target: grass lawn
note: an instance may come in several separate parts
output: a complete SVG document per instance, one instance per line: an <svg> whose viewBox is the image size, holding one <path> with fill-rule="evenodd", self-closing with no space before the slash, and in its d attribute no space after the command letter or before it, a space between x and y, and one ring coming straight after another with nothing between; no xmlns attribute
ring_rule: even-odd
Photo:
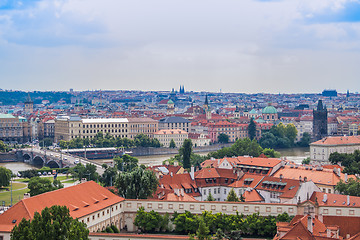
<svg viewBox="0 0 360 240"><path fill-rule="evenodd" d="M28 192L30 190L26 188L26 189L19 190L13 191L13 205L18 202L23 198L24 193ZM11 193L10 191L6 192L1 192L0 195L0 204L2 204L2 201L5 201L5 205L10 205Z"/></svg>
<svg viewBox="0 0 360 240"><path fill-rule="evenodd" d="M74 179L68 179L70 180L62 181L62 183L73 183L77 181L77 179L73 180Z"/></svg>
<svg viewBox="0 0 360 240"><path fill-rule="evenodd" d="M58 175L57 180L62 181L62 180L71 179L71 177L70 175L67 179L66 176L59 176ZM21 179L17 179L14 181L23 182L29 182L30 179L26 178L19 178ZM48 179L53 180L53 175L49 176L43 177L40 178L44 178Z"/></svg>
<svg viewBox="0 0 360 240"><path fill-rule="evenodd" d="M15 183L13 182L12 184L12 189L15 190L20 189L26 187L26 184L20 183ZM6 192L6 189L9 189L10 191L11 187L11 186L7 186L9 187L0 188L0 193L2 192Z"/></svg>

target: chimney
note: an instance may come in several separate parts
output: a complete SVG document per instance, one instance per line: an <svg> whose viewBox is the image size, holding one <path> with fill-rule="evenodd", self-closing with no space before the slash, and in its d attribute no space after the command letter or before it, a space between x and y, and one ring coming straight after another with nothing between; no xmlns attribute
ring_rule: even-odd
<svg viewBox="0 0 360 240"><path fill-rule="evenodd" d="M218 167L220 164L220 159L218 159Z"/></svg>
<svg viewBox="0 0 360 240"><path fill-rule="evenodd" d="M27 199L30 198L30 193L24 193L23 199Z"/></svg>
<svg viewBox="0 0 360 240"><path fill-rule="evenodd" d="M307 227L308 231L312 233L313 233L313 226L312 217L309 215L308 214Z"/></svg>
<svg viewBox="0 0 360 240"><path fill-rule="evenodd" d="M347 195L347 205L350 205L350 197L351 196Z"/></svg>
<svg viewBox="0 0 360 240"><path fill-rule="evenodd" d="M349 174L345 173L345 177L344 178L345 182L348 182L348 175Z"/></svg>
<svg viewBox="0 0 360 240"><path fill-rule="evenodd" d="M324 194L323 196L323 200L321 200L325 203L326 203L328 199L327 198L327 194Z"/></svg>
<svg viewBox="0 0 360 240"><path fill-rule="evenodd" d="M194 179L194 166L191 166L190 176L193 181Z"/></svg>
<svg viewBox="0 0 360 240"><path fill-rule="evenodd" d="M176 161L174 161L174 166L178 166L178 162Z"/></svg>
<svg viewBox="0 0 360 240"><path fill-rule="evenodd" d="M173 172L170 172L170 176L173 177Z"/></svg>

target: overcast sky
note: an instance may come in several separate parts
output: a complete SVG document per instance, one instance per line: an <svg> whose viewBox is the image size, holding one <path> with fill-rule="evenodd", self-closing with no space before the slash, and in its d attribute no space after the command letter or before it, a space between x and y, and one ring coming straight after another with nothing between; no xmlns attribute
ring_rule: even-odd
<svg viewBox="0 0 360 240"><path fill-rule="evenodd" d="M320 92L324 89L336 89L340 92L353 91L360 91L360 0L164 0L0 0L0 88L5 89L34 90L51 90L124 89L165 90L178 89L180 85L185 85L185 90L236 92L253 93L257 92L284 93Z"/></svg>

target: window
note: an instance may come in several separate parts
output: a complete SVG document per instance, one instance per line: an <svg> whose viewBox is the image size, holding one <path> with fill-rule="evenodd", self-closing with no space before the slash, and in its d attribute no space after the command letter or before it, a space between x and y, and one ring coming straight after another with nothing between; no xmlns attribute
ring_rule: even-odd
<svg viewBox="0 0 360 240"><path fill-rule="evenodd" d="M226 194L226 189L224 189L224 194Z"/></svg>

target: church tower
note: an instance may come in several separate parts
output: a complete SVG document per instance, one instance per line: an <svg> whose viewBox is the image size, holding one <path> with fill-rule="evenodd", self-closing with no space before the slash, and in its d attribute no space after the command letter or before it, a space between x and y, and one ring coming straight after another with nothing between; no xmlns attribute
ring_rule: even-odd
<svg viewBox="0 0 360 240"><path fill-rule="evenodd" d="M167 115L173 115L175 112L175 106L174 102L170 99L167 103Z"/></svg>
<svg viewBox="0 0 360 240"><path fill-rule="evenodd" d="M23 103L25 104L24 108L24 112L27 114L33 113L33 102L30 97L30 96L29 92L25 102Z"/></svg>
<svg viewBox="0 0 360 240"><path fill-rule="evenodd" d="M314 108L313 113L313 140L316 141L321 139L327 136L328 132L328 121L327 123L328 114L326 106L323 106L322 100L320 100L319 99L318 104L316 111Z"/></svg>
<svg viewBox="0 0 360 240"><path fill-rule="evenodd" d="M212 118L210 106L209 107L208 95L206 95L205 101L203 107L206 115L206 119L208 120Z"/></svg>

